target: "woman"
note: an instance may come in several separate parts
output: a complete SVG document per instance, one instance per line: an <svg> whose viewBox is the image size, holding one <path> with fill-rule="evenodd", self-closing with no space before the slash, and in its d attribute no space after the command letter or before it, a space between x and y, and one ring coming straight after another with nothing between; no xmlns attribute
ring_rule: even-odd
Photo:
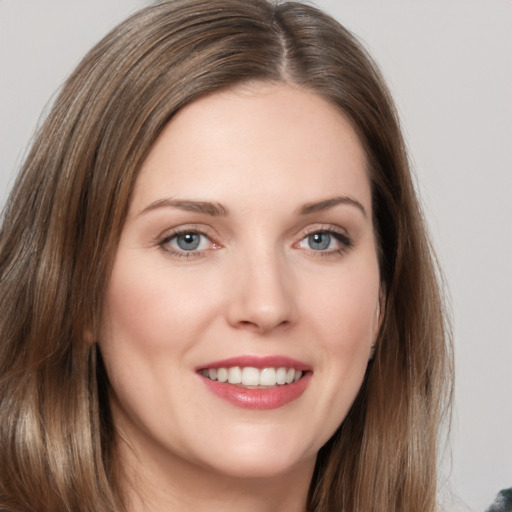
<svg viewBox="0 0 512 512"><path fill-rule="evenodd" d="M181 0L159 2L128 19L91 50L65 84L38 135L8 202L1 237L1 431L0 508L4 510L207 510L430 511L435 509L438 428L450 395L449 345L433 257L410 177L404 146L392 103L378 71L352 36L332 19L312 7L293 3L275 5L262 0Z"/></svg>

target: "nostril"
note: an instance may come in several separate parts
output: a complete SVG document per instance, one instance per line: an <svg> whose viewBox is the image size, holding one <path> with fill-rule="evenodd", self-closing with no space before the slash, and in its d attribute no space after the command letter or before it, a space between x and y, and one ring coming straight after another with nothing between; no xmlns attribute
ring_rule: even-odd
<svg viewBox="0 0 512 512"><path fill-rule="evenodd" d="M278 330L285 328L291 324L290 320L286 320L275 322L271 322L259 321L261 322L246 320L241 320L235 325L239 328L249 330L260 333L263 333Z"/></svg>

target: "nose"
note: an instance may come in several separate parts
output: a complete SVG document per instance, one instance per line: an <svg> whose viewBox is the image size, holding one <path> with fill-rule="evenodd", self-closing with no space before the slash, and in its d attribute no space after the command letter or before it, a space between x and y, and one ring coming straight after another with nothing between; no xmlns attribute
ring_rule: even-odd
<svg viewBox="0 0 512 512"><path fill-rule="evenodd" d="M227 313L228 323L235 328L247 330L261 334L265 334L273 331L278 328L286 328L293 324L297 318L296 311L296 294L294 293L293 276L283 257L276 253L269 252L266 254L243 259L231 275L231 290Z"/></svg>

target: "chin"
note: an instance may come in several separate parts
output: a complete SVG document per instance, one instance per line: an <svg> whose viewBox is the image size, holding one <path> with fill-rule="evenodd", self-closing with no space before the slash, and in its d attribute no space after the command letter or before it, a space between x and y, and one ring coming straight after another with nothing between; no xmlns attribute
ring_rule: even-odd
<svg viewBox="0 0 512 512"><path fill-rule="evenodd" d="M279 459L272 457L260 457L246 458L238 458L232 461L225 460L220 467L212 468L218 472L230 478L253 480L258 479L270 479L293 473L299 469L310 466L312 471L316 460L316 454L305 459L295 457L287 460Z"/></svg>
<svg viewBox="0 0 512 512"><path fill-rule="evenodd" d="M316 454L320 446L307 449L303 443L290 442L289 434L287 440L278 435L269 439L260 434L256 440L238 439L233 435L229 444L223 447L217 446L208 456L211 469L230 477L246 479L262 479L280 476L294 471L300 467L303 471L305 466L309 466L313 469L316 459Z"/></svg>

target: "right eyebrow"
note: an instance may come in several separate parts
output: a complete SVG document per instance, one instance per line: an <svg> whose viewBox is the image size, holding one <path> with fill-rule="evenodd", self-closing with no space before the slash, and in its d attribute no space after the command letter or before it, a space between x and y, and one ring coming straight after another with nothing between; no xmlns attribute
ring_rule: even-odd
<svg viewBox="0 0 512 512"><path fill-rule="evenodd" d="M350 205L355 207L362 213L365 218L367 218L367 213L362 203L350 197L346 196L335 196L337 197L330 198L316 202L309 203L303 206L300 212L303 215L307 215L313 213L330 209L336 206L341 204L345 204Z"/></svg>
<svg viewBox="0 0 512 512"><path fill-rule="evenodd" d="M141 215L160 208L175 208L187 211L202 213L216 217L222 216L223 217L228 215L228 210L222 204L215 202L165 198L153 202L141 211L139 215Z"/></svg>

